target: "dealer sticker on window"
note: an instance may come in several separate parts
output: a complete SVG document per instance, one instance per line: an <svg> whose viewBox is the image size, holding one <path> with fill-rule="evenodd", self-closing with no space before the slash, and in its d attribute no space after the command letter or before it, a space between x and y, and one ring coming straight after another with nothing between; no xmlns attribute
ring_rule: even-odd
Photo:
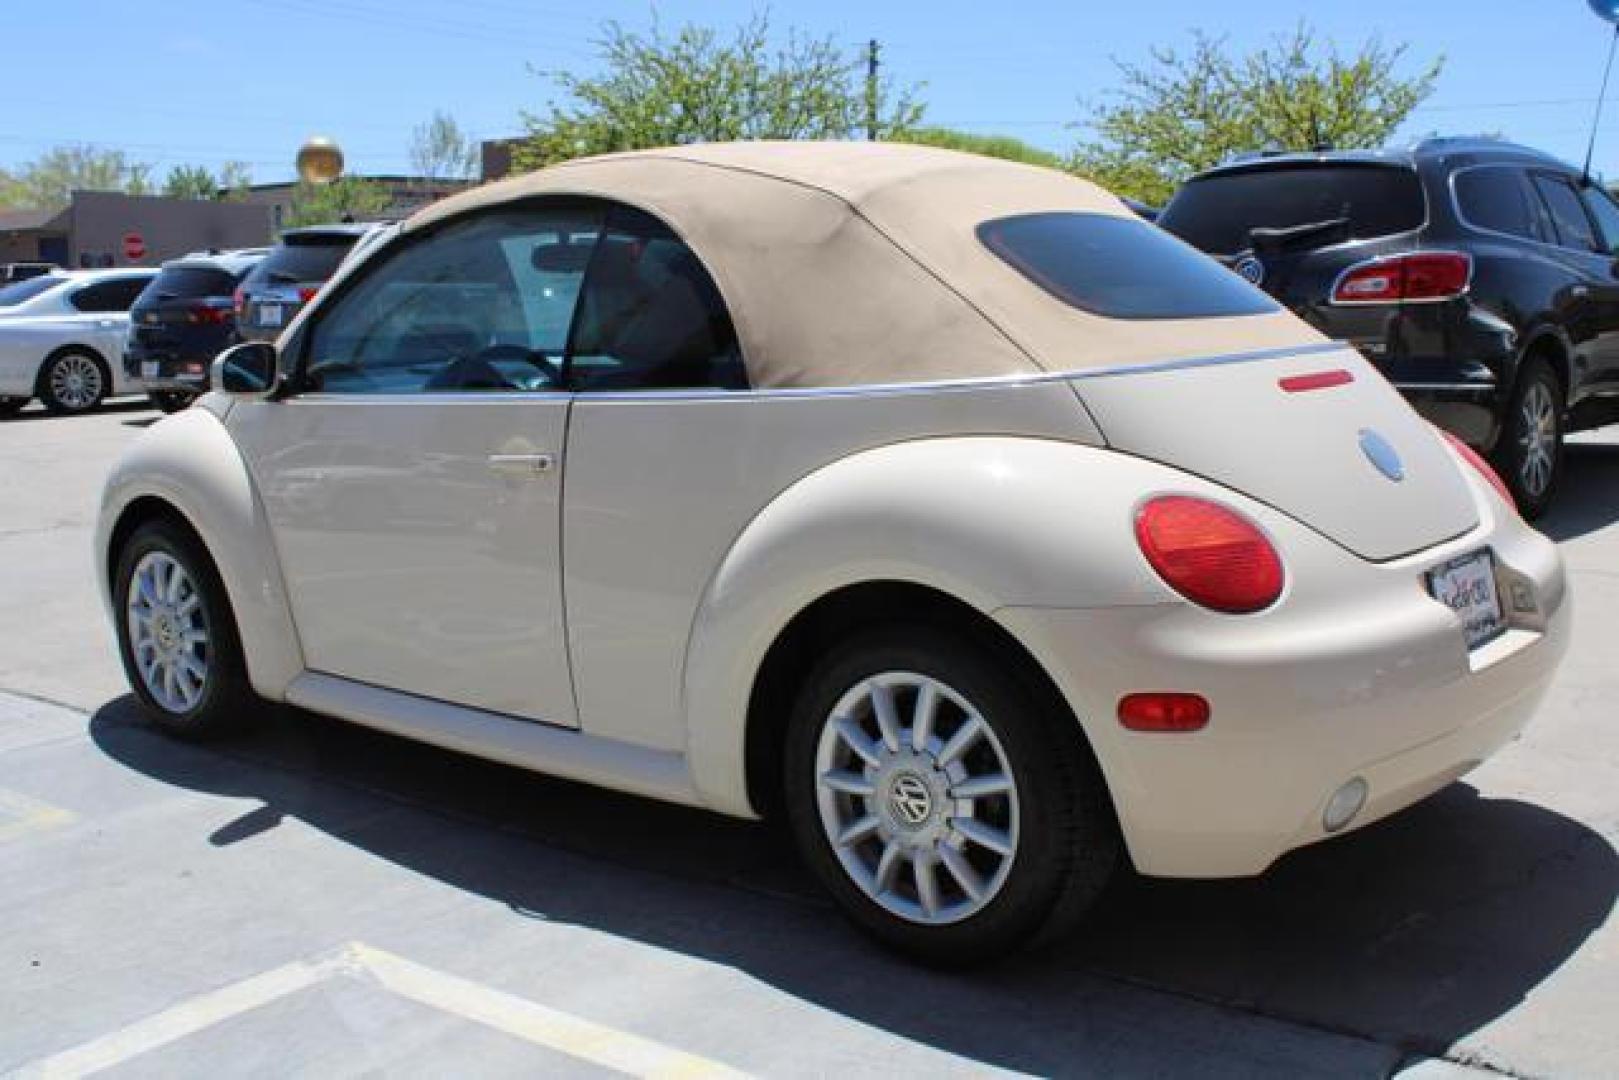
<svg viewBox="0 0 1619 1080"><path fill-rule="evenodd" d="M1496 584L1492 554L1486 550L1460 557L1427 573L1429 591L1440 602L1452 609L1460 619L1468 649L1475 649L1498 637L1506 628Z"/></svg>

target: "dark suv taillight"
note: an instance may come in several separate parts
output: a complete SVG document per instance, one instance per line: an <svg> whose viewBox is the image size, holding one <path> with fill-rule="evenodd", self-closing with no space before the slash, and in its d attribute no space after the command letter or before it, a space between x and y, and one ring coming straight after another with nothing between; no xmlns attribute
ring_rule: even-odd
<svg viewBox="0 0 1619 1080"><path fill-rule="evenodd" d="M1442 301L1456 298L1466 294L1471 281L1473 265L1470 255L1454 252L1417 252L1376 259L1354 265L1341 274L1334 286L1332 300L1333 304L1389 304Z"/></svg>

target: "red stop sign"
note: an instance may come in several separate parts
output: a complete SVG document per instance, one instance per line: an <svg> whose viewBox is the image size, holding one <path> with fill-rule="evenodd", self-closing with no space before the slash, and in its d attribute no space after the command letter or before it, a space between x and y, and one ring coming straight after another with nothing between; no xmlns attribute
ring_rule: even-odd
<svg viewBox="0 0 1619 1080"><path fill-rule="evenodd" d="M142 235L137 232L129 232L123 236L123 249L125 257L131 261L138 261L146 255L146 247Z"/></svg>

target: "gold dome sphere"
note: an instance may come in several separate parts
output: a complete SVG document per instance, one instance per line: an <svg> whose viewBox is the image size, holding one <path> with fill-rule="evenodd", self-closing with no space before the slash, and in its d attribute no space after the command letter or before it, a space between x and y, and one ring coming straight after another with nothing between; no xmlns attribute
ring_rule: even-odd
<svg viewBox="0 0 1619 1080"><path fill-rule="evenodd" d="M329 182L341 175L344 165L344 157L338 145L331 139L321 136L312 136L299 150L295 161L300 178L306 182L316 184Z"/></svg>

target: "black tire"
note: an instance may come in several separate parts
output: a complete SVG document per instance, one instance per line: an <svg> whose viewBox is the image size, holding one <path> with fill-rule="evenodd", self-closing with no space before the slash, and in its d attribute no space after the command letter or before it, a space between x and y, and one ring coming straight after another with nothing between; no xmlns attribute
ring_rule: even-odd
<svg viewBox="0 0 1619 1080"><path fill-rule="evenodd" d="M784 799L790 826L803 857L851 921L883 943L927 964L961 968L1008 955L1037 938L1048 940L1074 928L1120 868L1122 845L1105 783L1079 728L1066 707L1036 687L994 650L968 637L923 626L896 625L871 630L833 649L816 665L801 689L790 718L784 749ZM1016 786L1017 837L1004 878L981 906L955 921L929 924L896 913L856 882L839 858L822 817L817 780L822 733L845 696L875 674L908 673L943 684L973 707L993 733ZM853 804L852 813L887 814L884 836L898 835L893 799L898 783ZM939 801L938 820L958 822L953 797ZM907 887L900 871L894 871L895 888L879 892L891 899ZM911 886L918 904L922 898L912 866ZM972 906L964 888L957 903ZM884 846L888 840L874 836L873 845ZM884 774L874 766L866 776Z"/></svg>
<svg viewBox="0 0 1619 1080"><path fill-rule="evenodd" d="M165 414L171 414L186 409L195 399L195 395L182 391L151 391L148 396L152 404Z"/></svg>
<svg viewBox="0 0 1619 1080"><path fill-rule="evenodd" d="M1520 513L1527 520L1539 519L1550 506L1562 477L1564 460L1565 416L1563 390L1557 375L1544 357L1532 356L1523 365L1491 459L1511 491Z"/></svg>
<svg viewBox="0 0 1619 1080"><path fill-rule="evenodd" d="M32 399L27 397L0 397L0 419L9 419L21 412Z"/></svg>
<svg viewBox="0 0 1619 1080"><path fill-rule="evenodd" d="M47 359L40 369L37 386L37 395L47 410L56 415L76 415L92 412L101 406L111 389L112 379L110 371L100 357L89 351L80 349L63 349Z"/></svg>
<svg viewBox="0 0 1619 1080"><path fill-rule="evenodd" d="M120 655L131 687L151 721L163 731L188 739L208 739L239 729L256 715L260 702L249 685L240 641L229 601L214 564L198 540L186 529L171 520L157 519L138 526L117 554L113 583L115 619ZM195 699L188 707L177 707L162 700L137 663L128 609L135 571L146 557L153 554L165 555L183 568L200 599L201 628L206 634L206 644L188 648L193 657L203 661L205 673Z"/></svg>

